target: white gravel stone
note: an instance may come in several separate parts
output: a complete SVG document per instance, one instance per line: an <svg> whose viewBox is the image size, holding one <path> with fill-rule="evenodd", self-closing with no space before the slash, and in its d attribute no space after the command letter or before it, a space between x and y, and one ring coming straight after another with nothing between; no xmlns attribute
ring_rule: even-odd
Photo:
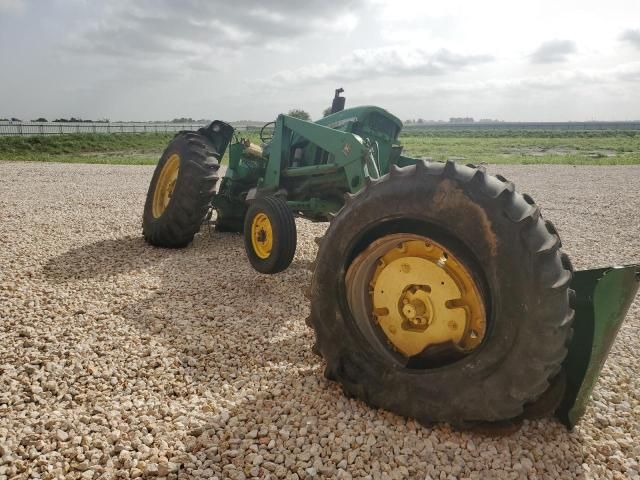
<svg viewBox="0 0 640 480"><path fill-rule="evenodd" d="M327 226L298 220L299 246L292 266L284 273L267 277L254 272L245 259L241 235L201 232L190 247L180 251L148 247L141 238L140 215L153 168L0 162L0 419L0 478L137 478L148 477L185 478L311 478L430 479L537 478L542 479L639 478L640 400L639 365L640 302L636 300L617 338L585 417L572 433L551 419L525 423L520 431L504 439L454 431L442 424L431 428L343 397L339 386L322 378L323 361L310 352L314 334L303 323L310 307L301 290L311 279L306 267L318 251L314 240ZM577 268L640 261L640 167L509 166L489 169L503 174L535 198L562 234L564 247Z"/></svg>

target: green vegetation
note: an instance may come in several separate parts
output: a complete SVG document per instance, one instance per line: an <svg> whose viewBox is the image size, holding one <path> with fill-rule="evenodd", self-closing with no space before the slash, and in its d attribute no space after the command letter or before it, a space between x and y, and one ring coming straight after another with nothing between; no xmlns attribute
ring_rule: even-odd
<svg viewBox="0 0 640 480"><path fill-rule="evenodd" d="M14 136L0 137L0 160L14 160L77 163L136 164L155 164L166 145L173 137L173 133L164 133L130 134L73 134L42 136Z"/></svg>
<svg viewBox="0 0 640 480"><path fill-rule="evenodd" d="M309 113L301 109L293 109L288 112L289 116L303 120L310 121L311 117Z"/></svg>
<svg viewBox="0 0 640 480"><path fill-rule="evenodd" d="M463 163L570 164L640 164L640 131L568 131L470 130L436 130L408 128L401 135L400 139L406 155L431 157L435 160L455 159ZM155 164L173 134L167 133L125 134L77 134L44 136L0 137L0 160L39 161L81 163L134 164ZM249 138L254 142L259 142L256 131L237 133Z"/></svg>
<svg viewBox="0 0 640 480"><path fill-rule="evenodd" d="M465 130L429 130L407 129L401 134L400 140L404 147L405 154L411 156L426 156L438 160L445 160L452 157L461 162L477 163L524 164L580 164L595 165L640 164L640 131L616 131L612 130L594 131L565 131Z"/></svg>

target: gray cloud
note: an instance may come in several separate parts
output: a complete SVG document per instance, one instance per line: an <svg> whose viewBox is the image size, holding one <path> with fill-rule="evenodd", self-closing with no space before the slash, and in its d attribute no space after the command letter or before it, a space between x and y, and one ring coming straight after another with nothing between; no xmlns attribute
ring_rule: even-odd
<svg viewBox="0 0 640 480"><path fill-rule="evenodd" d="M170 0L138 0L131 2L120 0L111 0L109 17L74 36L68 47L73 51L117 57L132 58L152 55L167 56L198 55L198 51L203 53L257 46L268 46L273 42L286 41L312 33L333 28L353 9L364 0L346 0L336 1L313 0L301 2L292 0L265 2L257 0L245 0L242 4L226 1L183 0L179 2Z"/></svg>
<svg viewBox="0 0 640 480"><path fill-rule="evenodd" d="M577 51L577 48L574 42L569 40L550 40L552 41L543 42L530 56L532 63L550 63L563 62L567 60L569 56Z"/></svg>
<svg viewBox="0 0 640 480"><path fill-rule="evenodd" d="M25 9L25 0L0 0L0 13L22 13Z"/></svg>
<svg viewBox="0 0 640 480"><path fill-rule="evenodd" d="M640 61L622 64L615 68L612 73L618 79L624 81L636 82L640 81Z"/></svg>
<svg viewBox="0 0 640 480"><path fill-rule="evenodd" d="M620 38L622 40L627 42L631 44L640 50L640 29L629 29L624 31Z"/></svg>
<svg viewBox="0 0 640 480"><path fill-rule="evenodd" d="M517 92L578 90L587 87L606 85L620 85L619 81L626 82L632 82L640 80L640 61L621 64L613 68L603 69L588 69L560 70L547 75L542 75L504 79L491 79L464 84L449 84L439 87L438 93L473 93L479 91L493 92L509 90Z"/></svg>
<svg viewBox="0 0 640 480"><path fill-rule="evenodd" d="M640 101L635 89L640 79L639 25L628 21L640 16L640 1L610 0L609 11L626 13L607 17L604 28L601 8L581 3L580 22L565 22L563 34L556 33L556 24L543 22L551 9L559 19L575 16L575 2L543 0L530 9L508 5L509 26L490 9L459 0L444 2L363 0L0 0L0 44L6 46L0 58L4 89L0 89L0 106L7 115L32 118L70 116L146 119L186 116L201 118L268 118L295 105L319 113L335 85L346 86L350 105L366 102L380 104L402 116L443 118L468 114L526 120L534 119L637 118ZM534 62L568 60L563 63L539 64ZM518 41L504 42L504 38L517 37ZM530 49L522 53L523 41Z"/></svg>
<svg viewBox="0 0 640 480"><path fill-rule="evenodd" d="M285 83L293 84L314 82L328 80L359 80L374 77L388 77L412 75L421 76L431 76L440 75L471 66L492 61L493 57L489 55L466 55L453 52L443 49L433 52L429 52L420 48L384 47L386 48L356 50L331 64L321 63L293 70L281 71L272 76L268 83L276 84Z"/></svg>

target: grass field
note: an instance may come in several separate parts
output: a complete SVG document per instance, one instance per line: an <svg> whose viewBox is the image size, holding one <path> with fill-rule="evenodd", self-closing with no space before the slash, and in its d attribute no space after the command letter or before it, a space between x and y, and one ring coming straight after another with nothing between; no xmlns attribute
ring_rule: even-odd
<svg viewBox="0 0 640 480"><path fill-rule="evenodd" d="M0 137L0 160L42 161L49 162L82 163L133 164L155 164L163 149L173 136L171 133L128 134L74 134L43 136L28 136L20 137L16 136Z"/></svg>
<svg viewBox="0 0 640 480"><path fill-rule="evenodd" d="M449 131L409 130L401 135L401 142L405 147L404 151L413 156L428 156L436 160L445 160L451 157L461 161L509 164L586 164L590 165L605 164L640 164L640 131L602 131L586 132L564 131Z"/></svg>
<svg viewBox="0 0 640 480"><path fill-rule="evenodd" d="M582 164L595 165L640 164L640 131L513 131L505 130L477 131L429 130L408 129L402 133L400 139L406 155L444 160L451 158L464 163L539 164ZM0 137L0 160L82 163L134 164L155 164L163 149L174 135L170 133L148 133L144 134L75 134L52 136ZM257 141L257 136L254 132L247 134L253 141Z"/></svg>

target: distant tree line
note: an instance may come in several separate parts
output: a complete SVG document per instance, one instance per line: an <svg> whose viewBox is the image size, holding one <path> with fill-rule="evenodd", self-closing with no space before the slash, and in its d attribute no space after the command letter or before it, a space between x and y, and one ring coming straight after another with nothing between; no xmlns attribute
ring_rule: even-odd
<svg viewBox="0 0 640 480"><path fill-rule="evenodd" d="M80 118L70 117L69 119L61 118L53 120L53 122L62 123L108 123L111 121L107 118L95 120L84 120ZM41 122L45 122L48 120L42 118L33 121Z"/></svg>
<svg viewBox="0 0 640 480"><path fill-rule="evenodd" d="M63 118L56 119L51 122L58 123L108 123L111 121L107 118L95 120L84 120L80 118L70 117L69 119ZM0 118L0 121L22 122L22 119L14 117L9 118ZM40 116L39 118L31 120L31 122L46 123L50 122L45 118Z"/></svg>
<svg viewBox="0 0 640 480"><path fill-rule="evenodd" d="M51 121L58 123L110 123L110 119L106 118L95 120L84 120L79 117L72 117L68 118L59 118ZM167 123L180 124L207 124L212 121L208 119L195 119L191 117L181 117L172 119ZM301 109L293 109L288 112L288 115L305 120L310 121L311 117L309 113ZM0 118L0 121L9 122L7 121L18 122L22 122L22 120L15 117L9 118ZM30 122L47 123L50 121L43 117L36 118ZM327 113L331 113L329 108ZM326 117L327 112L324 111Z"/></svg>
<svg viewBox="0 0 640 480"><path fill-rule="evenodd" d="M51 121L57 123L110 123L110 118L105 118L94 120L85 120L79 117L71 117L69 118L59 118ZM211 120L205 119L198 119L196 120L190 117L183 117L181 118L175 118L166 123L189 124L207 124L211 122ZM9 118L0 118L0 121L7 122L9 121L14 122L22 122L22 120L15 117ZM39 118L31 120L31 122L45 123L49 123L49 120L43 117L39 117ZM146 123L165 123L164 119L159 121L152 121Z"/></svg>
<svg viewBox="0 0 640 480"><path fill-rule="evenodd" d="M289 111L287 115L296 118L307 121L311 121L311 117L309 113L301 109L293 109Z"/></svg>
<svg viewBox="0 0 640 480"><path fill-rule="evenodd" d="M212 120L204 119L200 119L196 120L190 117L182 117L180 118L176 118L172 119L169 123L187 124L188 123L210 123L211 121Z"/></svg>

